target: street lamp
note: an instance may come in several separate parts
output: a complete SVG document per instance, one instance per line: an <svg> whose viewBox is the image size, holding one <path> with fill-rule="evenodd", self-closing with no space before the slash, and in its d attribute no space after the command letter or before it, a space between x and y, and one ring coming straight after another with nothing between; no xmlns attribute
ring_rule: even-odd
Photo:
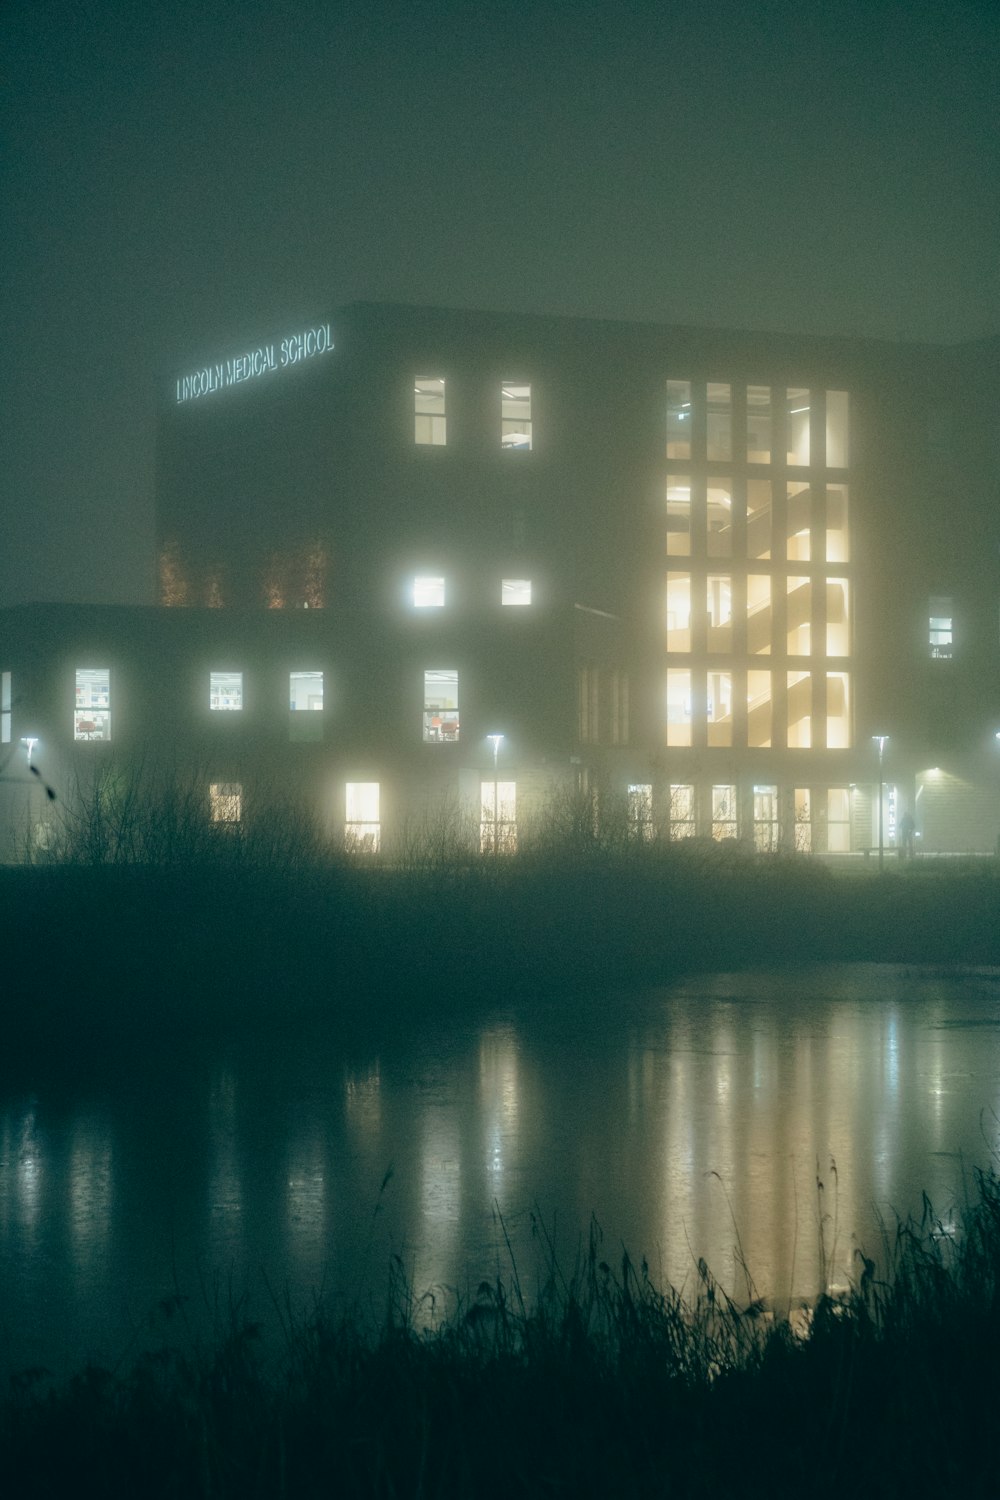
<svg viewBox="0 0 1000 1500"><path fill-rule="evenodd" d="M499 847L498 838L498 761L500 746L504 738L503 733L493 733L486 736L487 741L491 744L493 752L494 769L493 790L493 837L494 853L498 852Z"/></svg>
<svg viewBox="0 0 1000 1500"><path fill-rule="evenodd" d="M878 859L879 873L882 874L884 855L884 828L883 761L884 749L889 737L885 735L873 735L872 739L878 748L879 774L878 815Z"/></svg>

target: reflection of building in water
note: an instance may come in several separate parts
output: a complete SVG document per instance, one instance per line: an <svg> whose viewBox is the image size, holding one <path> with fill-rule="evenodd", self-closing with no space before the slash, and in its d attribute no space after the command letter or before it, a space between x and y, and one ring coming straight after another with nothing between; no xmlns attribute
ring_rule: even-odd
<svg viewBox="0 0 1000 1500"><path fill-rule="evenodd" d="M512 1030L505 1028L486 1032L480 1040L479 1068L480 1114L486 1172L486 1188L491 1204L495 1197L505 1207L502 1195L506 1178L518 1165L518 1121L519 1109L517 1040Z"/></svg>
<svg viewBox="0 0 1000 1500"><path fill-rule="evenodd" d="M114 1198L113 1157L110 1130L106 1122L85 1116L74 1121L69 1146L68 1172L69 1176L69 1225L72 1261L80 1280L85 1281L97 1271L106 1271Z"/></svg>
<svg viewBox="0 0 1000 1500"><path fill-rule="evenodd" d="M457 1103L429 1100L422 1107L419 1120L420 1150L421 1211L423 1242L416 1268L417 1290L452 1283L457 1273L456 1255L459 1249L460 1216L462 1207L462 1132Z"/></svg>
<svg viewBox="0 0 1000 1500"><path fill-rule="evenodd" d="M240 1158L237 1127L237 1089L235 1074L227 1068L220 1071L212 1082L208 1110L209 1154L208 1205L214 1235L228 1251L235 1253L244 1236L243 1172Z"/></svg>
<svg viewBox="0 0 1000 1500"><path fill-rule="evenodd" d="M995 416L1000 390L997 339L949 348L360 304L309 330L311 355L281 364L282 337L166 381L157 452L157 608L28 607L0 616L0 739L20 771L0 782L0 860L22 856L53 813L27 767L28 747L60 793L111 767L135 774L157 756L196 785L199 816L220 834L267 811L273 786L317 816L332 840L366 856L395 847L430 809L466 847L513 851L552 791L602 789L600 816L620 819L636 839L719 839L840 856L876 843L880 800L889 844L912 815L923 848L991 851L999 829L997 581L984 548L996 504ZM871 742L889 736L882 776ZM486 737L504 736L496 764Z"/></svg>

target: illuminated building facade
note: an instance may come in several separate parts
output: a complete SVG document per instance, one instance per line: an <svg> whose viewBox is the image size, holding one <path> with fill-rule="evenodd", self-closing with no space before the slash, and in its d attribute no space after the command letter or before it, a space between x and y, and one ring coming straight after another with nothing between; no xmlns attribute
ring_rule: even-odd
<svg viewBox="0 0 1000 1500"><path fill-rule="evenodd" d="M883 839L892 848L912 817L920 849L989 852L1000 830L1000 464L995 436L1000 342L935 347L358 304L323 322L198 364L167 381L157 460L157 606L148 610L13 610L3 619L4 738L36 741L67 776L86 758L170 753L203 774L209 821L243 821L252 807L251 782L303 798L352 848L384 848L436 804L453 797L483 847L511 846L548 796L583 793L638 839L706 838L835 855L872 849L881 787ZM881 766L872 736L888 735Z"/></svg>

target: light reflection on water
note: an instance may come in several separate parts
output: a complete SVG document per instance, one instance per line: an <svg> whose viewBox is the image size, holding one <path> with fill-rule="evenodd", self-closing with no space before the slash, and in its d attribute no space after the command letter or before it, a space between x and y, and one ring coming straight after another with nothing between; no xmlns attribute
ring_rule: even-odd
<svg viewBox="0 0 1000 1500"><path fill-rule="evenodd" d="M40 1086L31 1096L0 1095L0 1363L12 1366L117 1357L133 1336L148 1339L147 1316L161 1298L182 1292L192 1324L212 1308L219 1285L284 1292L304 1307L313 1288L374 1307L384 1297L390 1257L398 1255L418 1295L432 1287L436 1304L509 1266L508 1239L526 1291L538 1276L538 1223L570 1265L594 1215L605 1232L604 1256L647 1256L655 1275L691 1289L699 1256L735 1295L809 1296L856 1273L855 1247L878 1244L878 1217L918 1210L923 1189L944 1214L977 1163L989 1162L1000 1111L1000 974L956 975L856 966L793 973L701 977L670 989L577 1009L572 1003L397 1041L369 1057L312 1036L244 1044L182 1064L133 1063L88 1084Z"/></svg>

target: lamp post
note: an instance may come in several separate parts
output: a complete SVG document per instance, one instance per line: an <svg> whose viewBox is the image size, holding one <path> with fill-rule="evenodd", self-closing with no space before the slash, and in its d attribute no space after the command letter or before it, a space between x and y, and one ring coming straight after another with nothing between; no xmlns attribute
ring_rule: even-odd
<svg viewBox="0 0 1000 1500"><path fill-rule="evenodd" d="M879 775L878 808L878 860L879 874L883 872L884 850L884 820L883 769L883 761L884 749L889 737L885 735L874 735L872 738L878 749Z"/></svg>
<svg viewBox="0 0 1000 1500"><path fill-rule="evenodd" d="M499 852L498 834L498 759L500 746L504 738L503 733L493 733L486 736L487 740L492 745L494 770L493 787L493 836L494 854Z"/></svg>

